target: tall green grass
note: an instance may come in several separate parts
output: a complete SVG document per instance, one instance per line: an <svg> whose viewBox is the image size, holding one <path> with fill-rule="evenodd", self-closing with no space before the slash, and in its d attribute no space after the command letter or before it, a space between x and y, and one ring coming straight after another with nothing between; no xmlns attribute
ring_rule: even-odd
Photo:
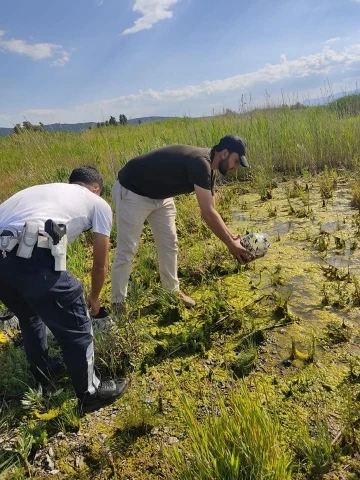
<svg viewBox="0 0 360 480"><path fill-rule="evenodd" d="M172 466L172 478L179 480L287 480L291 480L291 457L281 440L280 425L277 419L269 414L257 399L250 394L245 386L241 385L238 389L230 392L228 398L218 394L218 412L209 412L204 422L198 421L184 394L181 398L181 403L187 427L188 438L181 447L175 446L168 456Z"/></svg>
<svg viewBox="0 0 360 480"><path fill-rule="evenodd" d="M115 179L117 172L126 161L136 155L167 144L180 143L211 147L217 143L222 136L228 133L238 133L246 140L248 147L248 157L254 172L261 168L265 175L275 170L282 173L299 174L304 168L314 173L323 169L326 164L329 168L351 168L359 164L360 158L360 116L339 116L335 110L327 107L313 107L296 110L283 107L256 111L240 115L225 115L200 119L182 118L133 126L111 127L89 130L80 134L66 133L47 133L25 131L21 134L0 139L0 173L2 181L2 188L0 192L0 202L20 188L39 183L62 180L64 176L64 172L80 164L88 163L99 168L109 184Z"/></svg>
<svg viewBox="0 0 360 480"><path fill-rule="evenodd" d="M243 168L238 175L249 175L259 192L266 191L278 174L298 175L307 171L309 175L325 170L321 180L324 192L332 189L334 177L332 172L342 167L356 170L360 160L360 116L341 116L331 108L315 107L296 110L280 108L201 119L185 118L135 126L110 127L86 131L81 134L27 132L0 139L1 201L19 189L42 182L67 181L71 169L80 164L90 164L99 168L105 179L107 200L111 184L122 165L133 156L167 144L184 143L202 146L213 146L226 133L236 133L244 137L248 145L247 155L252 167L249 172ZM224 397L219 394L217 403L200 421L184 396L180 398L187 427L187 437L169 456L174 479L215 480L286 480L291 478L291 456L284 444L278 419L261 404L243 385ZM136 365L142 365L143 358L152 360L152 356L146 356L150 335L141 324L142 307L148 307L148 297L155 292L158 281L155 247L147 225L144 230L139 252L135 259L128 300L130 314L122 326L118 321L116 337L97 342L97 360L107 373L115 375L126 359L120 355L124 351ZM189 288L202 282L210 283L212 277L235 272L238 267L225 249L209 241L210 232L203 224L193 195L176 199L178 211L177 218L180 248L179 267L182 282ZM313 439L307 429L302 432L292 449L305 464L304 470L317 474L332 465L334 454L328 429L319 430ZM22 351L6 344L0 351L1 378L0 389L3 393L15 391L21 396L32 383ZM205 322L203 328L194 327L189 321L189 327L171 339L170 347L159 342L158 358L165 352L166 356L180 346L191 353L203 353L211 341ZM201 311L222 333L238 329L240 325L232 323L231 311L213 278L212 289L217 300L206 303ZM84 283L87 291L90 283L91 257L90 251L91 237L88 233L70 247L69 267ZM217 194L217 207L226 220L230 222L229 207L244 185L234 184ZM239 378L249 372L256 360L256 350L250 343L244 355L238 355L231 367ZM184 312L176 309L168 299L158 294L162 303L154 313L169 323L181 319ZM25 429L24 436L10 459L27 465L28 433ZM72 406L58 419L62 424L49 427L49 433L77 423ZM108 278L102 296L104 302L109 303L110 278ZM0 419L0 430L10 428L11 421ZM8 459L0 457L0 471ZM226 321L219 321L219 312ZM279 278L271 280L278 286ZM281 307L287 315L285 302Z"/></svg>

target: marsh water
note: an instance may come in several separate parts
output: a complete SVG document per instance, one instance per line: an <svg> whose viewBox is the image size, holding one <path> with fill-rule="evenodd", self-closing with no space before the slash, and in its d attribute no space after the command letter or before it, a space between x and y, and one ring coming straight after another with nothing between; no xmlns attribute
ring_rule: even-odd
<svg viewBox="0 0 360 480"><path fill-rule="evenodd" d="M318 340L318 349L321 349L321 340L328 325L334 325L360 326L357 280L360 274L360 257L357 243L359 234L358 211L350 206L352 194L348 179L339 179L334 189L332 198L323 200L319 187L315 182L309 185L297 181L296 186L300 185L299 196L291 195L295 182L280 183L272 192L272 199L265 201L261 201L258 194L244 194L240 199L241 208L234 211L232 219L239 232L259 232L268 234L272 245L264 258L254 262L249 273L252 283L257 283L259 292L276 290L281 294L289 297L288 308L298 320L286 329L273 332L271 346L265 350L271 351L271 355L266 356L267 372L289 356L292 338L303 348L307 349L314 335ZM346 349L353 353L358 351L358 341L347 343Z"/></svg>

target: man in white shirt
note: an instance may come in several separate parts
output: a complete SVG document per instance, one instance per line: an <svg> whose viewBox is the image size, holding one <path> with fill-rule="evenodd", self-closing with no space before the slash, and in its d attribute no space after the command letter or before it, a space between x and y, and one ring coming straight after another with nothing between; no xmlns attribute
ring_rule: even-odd
<svg viewBox="0 0 360 480"><path fill-rule="evenodd" d="M107 274L109 243L112 220L112 212L107 202L100 197L103 186L102 177L94 167L84 166L72 171L68 184L56 183L30 187L17 193L0 205L0 301L17 316L23 336L24 347L31 371L37 381L42 385L46 384L46 373L49 369L49 363L46 327L51 331L61 347L65 364L71 377L73 386L84 411L93 410L113 401L126 391L127 380L113 380L101 382L94 371L94 351L92 326L81 283L68 271L55 271L55 258L49 248L40 248L44 235L45 222L50 219L57 225L66 225L67 242L71 243L84 231L93 229L93 259L91 291L88 300L91 314L96 315L100 308L99 296ZM9 252L9 239L18 236L23 239L25 222L32 222L39 226L40 233L36 237L37 241L29 258L19 257L21 242L15 245Z"/></svg>

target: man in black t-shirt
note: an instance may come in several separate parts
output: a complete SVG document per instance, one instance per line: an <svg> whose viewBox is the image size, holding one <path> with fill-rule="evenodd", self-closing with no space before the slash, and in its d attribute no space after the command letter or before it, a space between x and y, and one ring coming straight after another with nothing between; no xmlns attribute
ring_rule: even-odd
<svg viewBox="0 0 360 480"><path fill-rule="evenodd" d="M158 252L161 283L165 289L171 291L178 291L184 303L188 307L195 305L195 301L180 291L177 273L177 239L175 221L176 212L173 197L177 195L195 191L202 215L207 225L226 245L233 256L241 263L246 263L253 258L252 254L241 246L239 236L233 236L215 208L214 195L215 173L218 169L223 176L230 170L237 169L241 164L244 168L249 166L245 156L245 144L242 139L234 135L227 135L220 140L219 144L210 149L184 145L167 146L133 158L119 171L118 178L113 187L112 193L116 211L117 231L117 245L116 254L112 268L112 304L120 306L125 301L132 260L137 250L143 224L147 218L153 232Z"/></svg>

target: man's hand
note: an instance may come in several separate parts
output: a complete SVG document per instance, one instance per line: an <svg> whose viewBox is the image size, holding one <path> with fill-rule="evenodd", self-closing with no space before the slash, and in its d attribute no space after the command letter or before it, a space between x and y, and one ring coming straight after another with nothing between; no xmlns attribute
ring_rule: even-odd
<svg viewBox="0 0 360 480"><path fill-rule="evenodd" d="M98 297L93 297L91 294L88 298L88 300L89 312L91 316L94 316L98 314L100 310L100 301Z"/></svg>
<svg viewBox="0 0 360 480"><path fill-rule="evenodd" d="M230 236L231 236L234 241L241 239L241 235L239 234L233 234L233 233L229 231Z"/></svg>
<svg viewBox="0 0 360 480"><path fill-rule="evenodd" d="M203 217L208 226L219 239L223 241L228 248L231 254L241 263L247 263L255 258L254 255L244 248L240 243L241 235L235 235L229 231L227 227L219 214L215 209L214 200L210 191L195 185L194 188L201 211Z"/></svg>
<svg viewBox="0 0 360 480"><path fill-rule="evenodd" d="M249 251L242 246L239 239L237 239L234 243L228 246L228 248L231 254L237 259L240 264L245 264L255 259L255 256Z"/></svg>

